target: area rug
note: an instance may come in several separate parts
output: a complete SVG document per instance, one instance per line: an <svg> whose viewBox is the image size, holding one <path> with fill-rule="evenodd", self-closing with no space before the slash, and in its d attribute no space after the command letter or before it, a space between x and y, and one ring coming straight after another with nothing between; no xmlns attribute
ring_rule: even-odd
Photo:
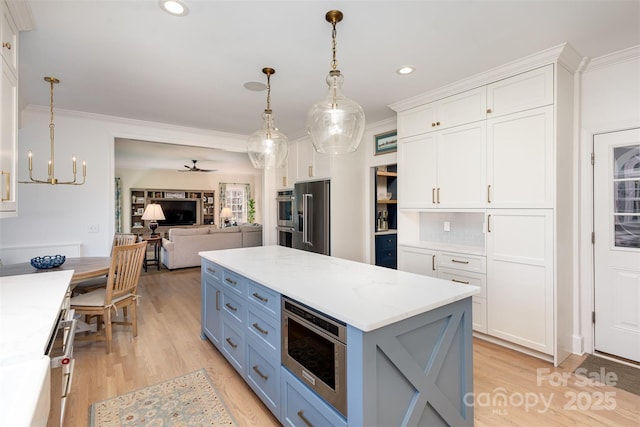
<svg viewBox="0 0 640 427"><path fill-rule="evenodd" d="M217 394L205 370L201 369L197 371L157 384L92 404L90 410L90 427L124 427L143 426L152 427L169 426L176 427L199 426L237 426L236 422L228 412L224 403Z"/></svg>
<svg viewBox="0 0 640 427"><path fill-rule="evenodd" d="M637 368L619 363L601 357L589 355L573 373L577 374L607 385L611 385L635 394L640 396L640 368Z"/></svg>

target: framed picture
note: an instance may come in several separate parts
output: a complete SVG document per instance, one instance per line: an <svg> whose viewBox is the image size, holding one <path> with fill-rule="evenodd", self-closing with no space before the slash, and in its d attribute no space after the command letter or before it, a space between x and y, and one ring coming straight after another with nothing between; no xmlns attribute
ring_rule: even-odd
<svg viewBox="0 0 640 427"><path fill-rule="evenodd" d="M137 208L136 214L139 215L143 215L144 213L144 208Z"/></svg>
<svg viewBox="0 0 640 427"><path fill-rule="evenodd" d="M390 131L380 134L374 136L375 144L375 155L384 154L394 152L397 150L397 130Z"/></svg>

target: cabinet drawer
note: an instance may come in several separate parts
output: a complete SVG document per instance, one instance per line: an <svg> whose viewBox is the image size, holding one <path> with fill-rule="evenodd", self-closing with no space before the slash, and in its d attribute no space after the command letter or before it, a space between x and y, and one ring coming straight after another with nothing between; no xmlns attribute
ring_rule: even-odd
<svg viewBox="0 0 640 427"><path fill-rule="evenodd" d="M397 246L397 235L393 234L387 235L379 235L375 237L376 250L387 250L391 249L395 250Z"/></svg>
<svg viewBox="0 0 640 427"><path fill-rule="evenodd" d="M204 263L204 273L208 276L214 279L219 282L222 280L222 273L223 269L216 264L205 260Z"/></svg>
<svg viewBox="0 0 640 427"><path fill-rule="evenodd" d="M242 300L238 298L229 291L225 290L222 294L222 303L221 307L224 316L235 321L238 325L242 325L244 317L244 312L245 308Z"/></svg>
<svg viewBox="0 0 640 427"><path fill-rule="evenodd" d="M438 270L438 277L445 280L449 280L458 283L471 285L480 287L481 289L480 293L475 295L486 299L486 275L478 273L471 272L443 267Z"/></svg>
<svg viewBox="0 0 640 427"><path fill-rule="evenodd" d="M397 267L397 251L394 249L389 249L387 250L376 250L376 265L396 269Z"/></svg>
<svg viewBox="0 0 640 427"><path fill-rule="evenodd" d="M476 272L484 274L486 271L486 257L455 253L445 252L438 252L437 259L437 263L438 267L447 267L455 269Z"/></svg>
<svg viewBox="0 0 640 427"><path fill-rule="evenodd" d="M244 295L245 291L246 283L246 279L243 277L224 268L223 273L223 279L222 281L227 287L240 295Z"/></svg>
<svg viewBox="0 0 640 427"><path fill-rule="evenodd" d="M229 322L227 319L224 318L222 328L222 352L235 369L242 375L244 370L244 344L243 335L236 330Z"/></svg>
<svg viewBox="0 0 640 427"><path fill-rule="evenodd" d="M264 352L260 350L260 347L253 347L251 339L247 339L247 357L246 374L248 383L261 399L274 414L279 417L278 409L279 407L279 396L280 380L279 376L280 368L280 364L279 353L275 358L263 357Z"/></svg>
<svg viewBox="0 0 640 427"><path fill-rule="evenodd" d="M252 281L248 281L248 299L252 304L262 308L267 313L273 316L277 319L280 319L280 296L278 293L266 288L259 284Z"/></svg>
<svg viewBox="0 0 640 427"><path fill-rule="evenodd" d="M247 318L247 325L248 333L259 341L264 343L269 349L271 349L279 355L280 343L280 338L278 332L280 329L280 325L279 321L264 315L261 311L249 308Z"/></svg>
<svg viewBox="0 0 640 427"><path fill-rule="evenodd" d="M348 423L338 413L323 400L315 394L305 385L295 378L286 368L281 367L282 396L281 402L282 408L282 417L281 421L285 426L308 427L309 425L327 427L335 426L346 427Z"/></svg>

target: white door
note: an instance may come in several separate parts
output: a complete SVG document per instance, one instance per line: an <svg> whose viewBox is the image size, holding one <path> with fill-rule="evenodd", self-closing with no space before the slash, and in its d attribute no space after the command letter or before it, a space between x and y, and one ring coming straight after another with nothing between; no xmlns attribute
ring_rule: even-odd
<svg viewBox="0 0 640 427"><path fill-rule="evenodd" d="M640 362L640 128L598 135L594 139L594 221L595 243L594 247L595 305L595 350L634 360Z"/></svg>

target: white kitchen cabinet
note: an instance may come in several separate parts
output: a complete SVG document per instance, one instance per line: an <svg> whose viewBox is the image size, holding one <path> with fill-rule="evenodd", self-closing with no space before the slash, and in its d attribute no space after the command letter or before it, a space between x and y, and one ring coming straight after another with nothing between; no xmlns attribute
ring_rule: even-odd
<svg viewBox="0 0 640 427"><path fill-rule="evenodd" d="M419 274L432 277L437 277L436 262L436 251L434 250L398 245L398 270Z"/></svg>
<svg viewBox="0 0 640 427"><path fill-rule="evenodd" d="M554 354L554 242L553 209L522 210L508 209L491 210L487 214L487 295L488 307L487 316L488 334L547 354Z"/></svg>
<svg viewBox="0 0 640 427"><path fill-rule="evenodd" d="M436 131L486 119L486 88L482 86L423 105L404 111L398 115L398 136L408 137L424 133Z"/></svg>
<svg viewBox="0 0 640 427"><path fill-rule="evenodd" d="M399 173L404 177L400 183L398 199L400 208L422 209L445 208L478 208L484 206L486 165L485 161L486 143L486 124L482 121L408 138L402 138L399 142Z"/></svg>
<svg viewBox="0 0 640 427"><path fill-rule="evenodd" d="M484 84L486 89L486 135L485 166L483 201L474 207L486 214L485 228L487 264L486 279L486 299L474 297L474 311L486 311L486 321L474 316L474 328L480 332L484 323L487 335L495 341L552 361L557 365L568 356L575 343L572 315L566 307L572 307L574 274L569 260L574 256L573 211L575 169L573 164L574 90L574 75L583 58L566 43L480 75L472 76L452 86L450 93L463 93L465 89ZM399 244L417 241L416 246L421 246L426 238L442 228L441 217L432 222L428 217L411 211L434 211L430 183L435 182L435 200L440 189L439 212L459 210L461 196L454 193L455 202L448 200L441 171L448 174L451 183L455 156L442 151L439 136L443 131L426 131L427 127L418 128L419 115L424 122L430 113L437 118L437 108L431 101L445 93L446 89L438 89L419 98L414 97L391 106L398 114L398 167L400 182L398 235L403 237ZM462 178L470 187L483 180L469 177ZM429 156L435 156L436 161L421 161ZM426 179L432 169L436 171L435 177ZM450 267L438 266L439 271Z"/></svg>
<svg viewBox="0 0 640 427"><path fill-rule="evenodd" d="M487 334L487 310L486 287L486 275L478 273L471 272L464 269L443 267L438 266L438 278L464 284L481 287L481 293L477 294L472 297L472 324L473 330ZM440 259L440 255L436 258Z"/></svg>
<svg viewBox="0 0 640 427"><path fill-rule="evenodd" d="M10 71L15 75L17 75L18 62L17 61L18 33L14 20L5 2L2 0L0 7L2 7L2 20L0 28L1 46L1 56L10 68Z"/></svg>
<svg viewBox="0 0 640 427"><path fill-rule="evenodd" d="M517 112L553 104L554 90L554 65L550 64L545 66L504 79L492 83L487 86L487 118L493 118Z"/></svg>
<svg viewBox="0 0 640 427"><path fill-rule="evenodd" d="M313 179L330 178L330 155L322 154L316 152L310 140L306 139L297 143L297 181L303 181Z"/></svg>
<svg viewBox="0 0 640 427"><path fill-rule="evenodd" d="M15 216L17 212L16 189L17 191L17 169L16 165L17 149L17 80L15 76L4 61L1 62L2 71L0 83L0 100L1 104L0 119L0 165L1 173L0 192L1 196L0 211L0 218L5 217Z"/></svg>
<svg viewBox="0 0 640 427"><path fill-rule="evenodd" d="M17 215L17 142L18 120L18 80L19 76L18 67L18 37L19 31L27 31L33 27L33 20L28 1L0 1L0 12L2 16L0 23L0 50L1 62L0 97L0 165L1 174L0 179L0 218L13 217Z"/></svg>
<svg viewBox="0 0 640 427"><path fill-rule="evenodd" d="M287 160L284 166L276 170L276 185L278 190L289 189L293 187L296 180L297 180L298 144L294 142L290 142L288 145L288 153Z"/></svg>
<svg viewBox="0 0 640 427"><path fill-rule="evenodd" d="M2 59L1 64L0 97L0 167L1 171L0 192L0 218L17 216L17 169L16 165L17 153L18 94L17 51L18 34L15 23L5 2L1 1L0 6L2 10L2 18L0 30Z"/></svg>
<svg viewBox="0 0 640 427"><path fill-rule="evenodd" d="M555 192L554 143L554 113L553 106L547 106L487 120L487 203L490 208L550 208L554 206Z"/></svg>

